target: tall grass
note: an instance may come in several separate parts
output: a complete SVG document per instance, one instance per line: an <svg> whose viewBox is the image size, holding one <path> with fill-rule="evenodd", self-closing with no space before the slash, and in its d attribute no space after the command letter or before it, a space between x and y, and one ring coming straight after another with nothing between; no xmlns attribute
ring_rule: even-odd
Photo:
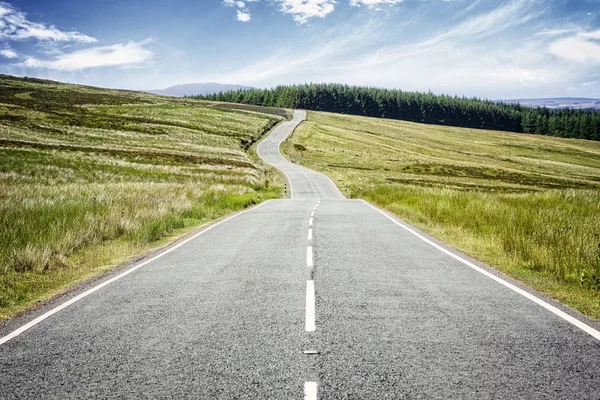
<svg viewBox="0 0 600 400"><path fill-rule="evenodd" d="M519 194L494 194L393 185L383 186L357 194L401 216L430 228L442 228L446 235L454 236L467 235L470 242L477 242L480 247L496 248L508 263L546 274L560 280L575 282L590 289L600 290L600 202L600 192L584 190L557 190L539 193Z"/></svg>

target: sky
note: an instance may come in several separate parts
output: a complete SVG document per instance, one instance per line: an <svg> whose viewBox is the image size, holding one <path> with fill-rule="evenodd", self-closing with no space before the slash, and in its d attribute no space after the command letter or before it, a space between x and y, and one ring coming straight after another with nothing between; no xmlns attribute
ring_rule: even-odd
<svg viewBox="0 0 600 400"><path fill-rule="evenodd" d="M164 88L176 84L196 82L214 82L269 87L281 84L330 82L496 99L554 97L600 97L600 0L188 0L13 0L0 3L0 73L36 77L96 86L139 90Z"/></svg>

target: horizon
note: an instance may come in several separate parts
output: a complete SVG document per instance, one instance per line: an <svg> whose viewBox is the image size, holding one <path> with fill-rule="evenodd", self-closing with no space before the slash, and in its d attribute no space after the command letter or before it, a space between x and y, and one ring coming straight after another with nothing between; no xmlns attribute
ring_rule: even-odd
<svg viewBox="0 0 600 400"><path fill-rule="evenodd" d="M82 6L73 0L44 1L0 1L0 73L115 89L154 90L182 84L211 82L261 88L315 82L338 82L352 86L365 86L496 100L563 98L599 98L600 88L600 17L593 0L564 1L515 0L498 3L490 0L263 0L194 2L189 0L175 0L167 7L157 1L142 3L136 0L105 2L91 1ZM141 7L145 10L131 20L130 15Z"/></svg>

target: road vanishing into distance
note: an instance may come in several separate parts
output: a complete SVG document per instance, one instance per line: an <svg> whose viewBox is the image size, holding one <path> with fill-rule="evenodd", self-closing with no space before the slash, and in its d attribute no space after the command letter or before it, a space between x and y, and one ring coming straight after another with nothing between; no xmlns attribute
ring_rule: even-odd
<svg viewBox="0 0 600 400"><path fill-rule="evenodd" d="M163 251L62 297L37 310L7 322L0 330L0 399L91 398L313 399L600 399L600 335L597 324L500 275L361 200L345 199L328 177L284 160L278 146L306 116L298 110L293 120L280 125L258 147L259 156L288 175L288 198L270 201L217 222Z"/></svg>

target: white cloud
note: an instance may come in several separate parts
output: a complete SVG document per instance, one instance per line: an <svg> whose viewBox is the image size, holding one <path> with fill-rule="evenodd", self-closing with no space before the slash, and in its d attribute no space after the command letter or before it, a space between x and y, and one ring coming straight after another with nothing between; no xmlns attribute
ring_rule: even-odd
<svg viewBox="0 0 600 400"><path fill-rule="evenodd" d="M581 36L592 39L600 39L600 29L595 31L589 32L584 32L580 34Z"/></svg>
<svg viewBox="0 0 600 400"><path fill-rule="evenodd" d="M17 58L18 56L16 52L14 50L10 49L2 49L4 50L0 50L0 55L6 58L10 59Z"/></svg>
<svg viewBox="0 0 600 400"><path fill-rule="evenodd" d="M567 61L582 64L587 64L591 63L596 64L600 64L600 44L586 38L590 37L594 37L593 35L598 32L591 32L592 36L585 36L589 34L581 34L579 35L561 39L552 43L549 48L550 53Z"/></svg>
<svg viewBox="0 0 600 400"><path fill-rule="evenodd" d="M281 5L280 9L284 13L291 14L296 22L300 24L305 24L311 19L317 17L322 18L334 11L336 0L278 0Z"/></svg>
<svg viewBox="0 0 600 400"><path fill-rule="evenodd" d="M87 35L75 31L67 32L60 30L54 26L29 21L24 13L19 11L9 4L4 2L0 2L0 39L7 40L15 40L36 39L41 41L68 42L93 43L97 41L96 39Z"/></svg>
<svg viewBox="0 0 600 400"><path fill-rule="evenodd" d="M41 60L31 57L20 65L29 68L41 68L62 71L74 71L100 67L120 66L123 67L139 65L152 59L152 52L143 46L149 41L143 42L131 42L124 44L117 44L109 46L104 46L94 47L66 54L62 54L51 60Z"/></svg>
<svg viewBox="0 0 600 400"><path fill-rule="evenodd" d="M237 19L238 21L245 22L250 21L251 17L251 14L248 12L237 10Z"/></svg>

